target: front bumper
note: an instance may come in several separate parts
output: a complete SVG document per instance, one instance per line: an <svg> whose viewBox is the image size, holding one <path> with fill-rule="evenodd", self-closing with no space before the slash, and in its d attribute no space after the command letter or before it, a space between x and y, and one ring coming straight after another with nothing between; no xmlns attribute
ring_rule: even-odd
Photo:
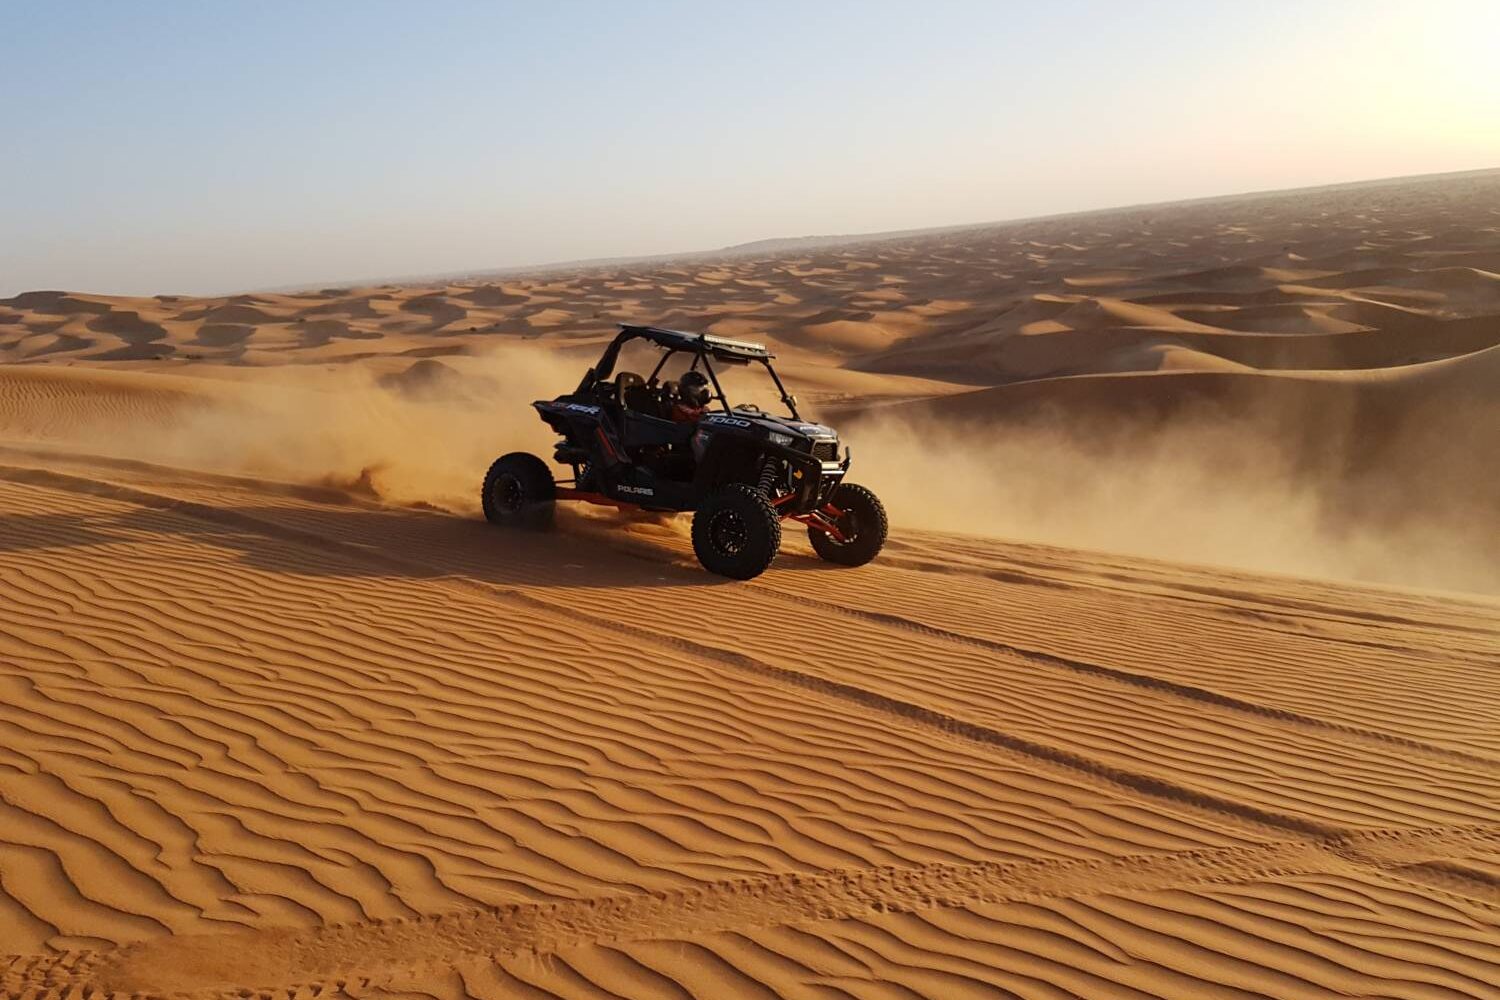
<svg viewBox="0 0 1500 1000"><path fill-rule="evenodd" d="M797 452L787 449L787 458L792 468L791 488L794 495L781 509L789 513L808 513L818 509L829 502L834 491L844 478L851 462L851 458L846 449L844 459L840 462L827 462L816 459L805 452Z"/></svg>
<svg viewBox="0 0 1500 1000"><path fill-rule="evenodd" d="M847 447L843 448L844 458L840 461L821 460L809 450L762 441L759 446L763 454L776 457L786 461L791 470L787 493L777 498L776 506L784 515L807 514L817 510L828 502L834 490L843 479L850 465L851 455Z"/></svg>

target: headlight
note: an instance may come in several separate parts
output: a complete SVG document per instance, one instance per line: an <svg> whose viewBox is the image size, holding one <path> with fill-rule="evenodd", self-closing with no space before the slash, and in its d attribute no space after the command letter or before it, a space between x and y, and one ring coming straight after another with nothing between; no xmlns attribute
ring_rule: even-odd
<svg viewBox="0 0 1500 1000"><path fill-rule="evenodd" d="M794 438L790 435L774 432L769 432L768 436L771 443L784 447L789 447L793 442Z"/></svg>

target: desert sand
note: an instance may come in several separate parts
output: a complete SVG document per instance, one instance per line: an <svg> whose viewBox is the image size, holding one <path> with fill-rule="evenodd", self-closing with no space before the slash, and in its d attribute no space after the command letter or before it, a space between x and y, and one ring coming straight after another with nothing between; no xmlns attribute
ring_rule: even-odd
<svg viewBox="0 0 1500 1000"><path fill-rule="evenodd" d="M1500 997L1500 170L851 240L788 241L678 259L213 298L31 291L0 304L0 996L359 997ZM807 407L846 430L856 475L888 498L894 534L881 559L857 570L829 568L793 533L770 573L729 584L697 569L681 520L565 510L554 533L505 533L477 518L477 480L495 454L549 442L527 403L570 387L622 320L766 339Z"/></svg>

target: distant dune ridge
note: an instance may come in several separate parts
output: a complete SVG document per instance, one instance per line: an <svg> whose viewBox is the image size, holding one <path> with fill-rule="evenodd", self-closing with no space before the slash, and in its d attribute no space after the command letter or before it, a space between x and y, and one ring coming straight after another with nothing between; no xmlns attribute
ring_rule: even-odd
<svg viewBox="0 0 1500 1000"><path fill-rule="evenodd" d="M435 282L197 298L32 290L0 304L0 998L618 998L1497 997L1500 962L1500 170L833 242L775 241L731 253ZM572 386L622 320L767 339L809 410L845 431L857 475L888 499L895 529L877 563L830 571L792 530L773 570L747 585L709 578L695 566L682 521L565 510L556 533L503 533L475 518L477 479L498 452L550 446L527 403Z"/></svg>

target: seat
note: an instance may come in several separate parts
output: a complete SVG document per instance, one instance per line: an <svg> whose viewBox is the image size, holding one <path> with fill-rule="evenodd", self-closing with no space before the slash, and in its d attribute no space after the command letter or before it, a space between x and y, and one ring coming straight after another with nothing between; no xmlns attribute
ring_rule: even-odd
<svg viewBox="0 0 1500 1000"><path fill-rule="evenodd" d="M638 409L642 400L645 387L644 379L639 374L629 371L620 373L615 377L612 389L612 401L623 411Z"/></svg>
<svg viewBox="0 0 1500 1000"><path fill-rule="evenodd" d="M627 410L655 417L661 417L661 406L657 393L643 384L627 388L624 394L624 403Z"/></svg>
<svg viewBox="0 0 1500 1000"><path fill-rule="evenodd" d="M622 411L640 414L659 419L670 419L670 407L664 403L664 393L659 389L655 389L641 380L639 376L626 372L616 380L616 390Z"/></svg>

